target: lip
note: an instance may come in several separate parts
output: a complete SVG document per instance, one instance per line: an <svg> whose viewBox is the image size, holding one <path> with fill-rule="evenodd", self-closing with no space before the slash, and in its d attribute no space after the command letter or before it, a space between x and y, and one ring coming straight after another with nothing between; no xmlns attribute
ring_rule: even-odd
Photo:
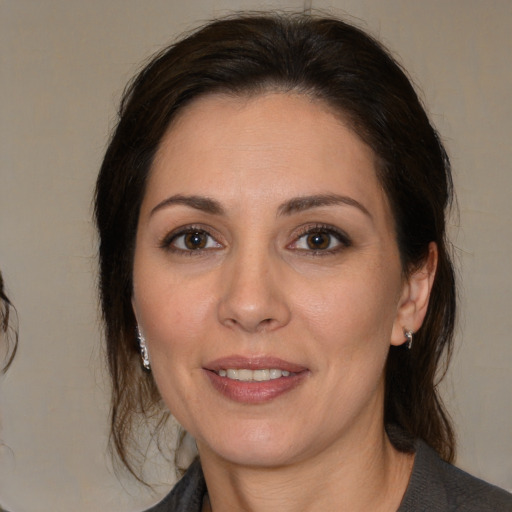
<svg viewBox="0 0 512 512"><path fill-rule="evenodd" d="M273 368L288 371L291 373L300 373L306 371L307 367L278 358L269 356L263 356L247 357L239 355L234 355L228 357L220 358L208 363L204 367L205 369L217 372L222 369L237 369L242 368L254 370Z"/></svg>
<svg viewBox="0 0 512 512"><path fill-rule="evenodd" d="M236 402L246 404L259 404L269 402L282 395L292 390L302 383L309 374L309 370L304 366L274 357L247 357L234 355L209 362L203 369L214 389L230 400ZM260 382L250 382L234 380L219 376L217 372L222 369L240 369L242 368L254 370L274 368L291 372L291 376Z"/></svg>

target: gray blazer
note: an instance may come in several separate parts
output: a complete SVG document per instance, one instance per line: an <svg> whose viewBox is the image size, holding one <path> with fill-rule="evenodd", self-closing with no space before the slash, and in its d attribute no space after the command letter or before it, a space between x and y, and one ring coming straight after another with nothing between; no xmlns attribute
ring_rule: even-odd
<svg viewBox="0 0 512 512"><path fill-rule="evenodd" d="M437 454L422 441L415 441L416 456L410 481L402 502L397 512L512 512L512 494L476 478L441 460ZM151 508L147 512L201 512L202 503L207 490L200 463L197 459L190 467L184 476L161 502Z"/></svg>

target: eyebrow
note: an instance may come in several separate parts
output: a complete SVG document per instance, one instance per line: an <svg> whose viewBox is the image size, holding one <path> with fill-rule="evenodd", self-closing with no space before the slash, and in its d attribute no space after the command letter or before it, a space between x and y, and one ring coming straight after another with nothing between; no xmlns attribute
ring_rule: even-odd
<svg viewBox="0 0 512 512"><path fill-rule="evenodd" d="M354 207L372 219L372 216L365 206L356 200L350 197L333 194L319 194L321 195L303 196L293 198L280 205L278 209L278 215L285 216L311 209L327 206L346 205ZM217 201L209 197L195 195L187 196L179 194L169 197L157 204L150 212L150 217L160 210L173 205L183 205L207 213L215 215L223 215L225 211L221 204Z"/></svg>
<svg viewBox="0 0 512 512"><path fill-rule="evenodd" d="M322 195L305 196L293 198L281 205L278 210L278 215L289 215L310 209L326 206L346 205L354 207L358 209L372 220L372 216L366 207L356 200L350 197L333 194L320 194Z"/></svg>
<svg viewBox="0 0 512 512"><path fill-rule="evenodd" d="M150 217L158 211L164 208L175 205L184 205L210 214L219 215L224 214L224 209L218 201L207 197L194 195L189 196L179 195L174 195L162 201L153 208L150 213Z"/></svg>

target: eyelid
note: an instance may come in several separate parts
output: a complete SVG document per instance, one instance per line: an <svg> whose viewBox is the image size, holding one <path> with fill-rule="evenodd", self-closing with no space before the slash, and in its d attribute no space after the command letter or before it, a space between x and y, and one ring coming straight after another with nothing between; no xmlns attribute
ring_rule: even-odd
<svg viewBox="0 0 512 512"><path fill-rule="evenodd" d="M294 233L294 240L286 247L293 249L316 255L325 255L332 254L351 246L352 245L352 241L348 234L339 228L332 225L321 223L313 223L300 227L297 232ZM331 249L299 249L293 246L301 239L306 236L315 233L325 233L337 239L340 245Z"/></svg>
<svg viewBox="0 0 512 512"><path fill-rule="evenodd" d="M292 234L293 240L286 247L289 249L295 250L314 255L329 255L340 251L352 245L352 240L346 232L335 226L323 223L314 223L301 226ZM160 240L158 244L159 248L172 252L185 255L198 255L205 252L224 247L225 243L222 239L221 234L211 227L200 224L191 224L177 227L164 235ZM339 243L336 247L329 249L302 249L294 247L301 238L314 233L324 233L335 238ZM173 242L178 238L194 232L200 232L211 238L218 246L195 249L184 249L173 246Z"/></svg>
<svg viewBox="0 0 512 512"><path fill-rule="evenodd" d="M219 240L220 236L217 232L210 227L199 224L191 224L189 225L185 225L174 229L168 233L159 241L158 246L162 249L172 252L189 255L196 255L215 248L206 248L193 250L183 249L173 246L173 242L178 238L194 232L203 233L215 241L221 248L224 244Z"/></svg>

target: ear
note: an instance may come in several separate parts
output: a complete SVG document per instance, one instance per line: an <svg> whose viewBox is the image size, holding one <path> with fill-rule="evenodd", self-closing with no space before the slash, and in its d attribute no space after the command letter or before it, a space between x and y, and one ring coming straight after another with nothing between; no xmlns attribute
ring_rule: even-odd
<svg viewBox="0 0 512 512"><path fill-rule="evenodd" d="M416 332L421 326L426 314L436 271L438 259L438 251L436 242L430 242L428 255L424 263L408 277L404 282L401 295L397 309L397 313L393 327L391 339L391 344L396 346L401 345L407 341L404 332L409 331Z"/></svg>

